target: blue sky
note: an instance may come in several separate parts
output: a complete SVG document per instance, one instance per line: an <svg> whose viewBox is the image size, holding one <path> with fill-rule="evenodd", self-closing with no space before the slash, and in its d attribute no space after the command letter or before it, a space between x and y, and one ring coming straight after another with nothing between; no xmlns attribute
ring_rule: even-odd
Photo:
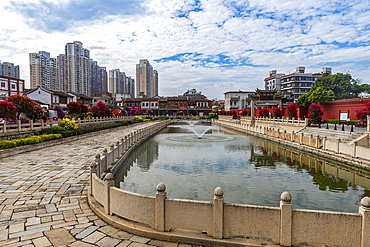
<svg viewBox="0 0 370 247"><path fill-rule="evenodd" d="M159 94L165 96L178 95L191 88L195 88L210 98L222 99L224 91L239 90L249 91L264 87L263 80L271 69L276 69L280 73L294 72L297 66L305 66L307 72L320 72L322 67L332 67L333 72L349 72L355 78L360 78L365 83L370 83L368 78L370 59L370 1L322 1L252 0L248 1L210 0L109 0L105 1L91 0L70 1L66 0L36 0L18 1L1 0L0 12L3 22L0 28L0 61L5 62L12 62L20 65L22 78L29 82L29 65L28 56L29 52L48 51L54 57L63 52L66 42L81 41L91 52L91 57L101 65L113 70L117 68L129 75L135 77L135 66L140 59L148 59L159 74Z"/></svg>

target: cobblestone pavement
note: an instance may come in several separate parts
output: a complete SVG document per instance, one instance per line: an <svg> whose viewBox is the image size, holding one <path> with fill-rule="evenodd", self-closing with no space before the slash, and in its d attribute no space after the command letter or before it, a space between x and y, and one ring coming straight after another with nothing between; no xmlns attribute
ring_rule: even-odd
<svg viewBox="0 0 370 247"><path fill-rule="evenodd" d="M68 144L57 145L49 148L0 159L0 246L96 246L123 247L128 246L132 247L151 246L187 246L181 244L159 241L133 235L110 226L97 217L87 205L87 191L89 180L89 164L94 161L95 154L102 153L104 148L108 148L110 144L114 143L139 127L134 125L130 128L78 140ZM146 126L153 124L149 122Z"/></svg>

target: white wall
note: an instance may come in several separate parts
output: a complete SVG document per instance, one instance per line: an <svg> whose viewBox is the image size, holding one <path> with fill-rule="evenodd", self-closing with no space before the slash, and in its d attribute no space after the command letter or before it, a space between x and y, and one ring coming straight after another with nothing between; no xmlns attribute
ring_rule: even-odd
<svg viewBox="0 0 370 247"><path fill-rule="evenodd" d="M51 97L51 93L45 91L39 88L38 89L31 93L27 94L27 95L30 99L39 101L47 104L52 105Z"/></svg>

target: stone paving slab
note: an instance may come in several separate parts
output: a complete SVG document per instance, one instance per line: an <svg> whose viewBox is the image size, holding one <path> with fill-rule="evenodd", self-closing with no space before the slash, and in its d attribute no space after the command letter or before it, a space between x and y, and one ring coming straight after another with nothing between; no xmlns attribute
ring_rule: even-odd
<svg viewBox="0 0 370 247"><path fill-rule="evenodd" d="M144 126L154 125L154 122L147 122L140 125L134 125L127 128L102 134L79 139L70 142L7 157L0 159L0 246L76 246L80 247L99 246L135 247L164 246L178 246L178 244L161 241L157 241L133 235L108 225L94 214L87 204L87 191L90 176L89 165L94 159L96 154L101 154L103 150L130 133Z"/></svg>

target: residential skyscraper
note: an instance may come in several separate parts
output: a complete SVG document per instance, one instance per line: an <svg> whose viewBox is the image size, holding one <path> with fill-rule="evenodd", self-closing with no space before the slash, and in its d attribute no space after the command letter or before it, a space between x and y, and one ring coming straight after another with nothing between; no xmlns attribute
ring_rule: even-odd
<svg viewBox="0 0 370 247"><path fill-rule="evenodd" d="M66 85L66 58L65 54L59 54L57 57L58 76L59 82L59 90L66 92L67 92Z"/></svg>
<svg viewBox="0 0 370 247"><path fill-rule="evenodd" d="M109 91L114 97L116 93L121 94L125 93L125 85L126 77L125 72L120 72L120 69L112 69L114 70L109 70Z"/></svg>
<svg viewBox="0 0 370 247"><path fill-rule="evenodd" d="M125 89L125 93L130 95L132 97L130 98L135 98L135 80L129 76L126 77Z"/></svg>
<svg viewBox="0 0 370 247"><path fill-rule="evenodd" d="M142 98L152 98L150 97L158 96L158 72L154 70L147 59L146 59L138 61L140 62L136 66L136 96Z"/></svg>
<svg viewBox="0 0 370 247"><path fill-rule="evenodd" d="M157 70L154 70L153 73L153 96L158 96L158 74Z"/></svg>
<svg viewBox="0 0 370 247"><path fill-rule="evenodd" d="M50 53L45 51L41 51L38 53L29 53L30 73L30 88L36 88L40 86L47 89L58 90L60 86L59 83L58 71L57 60L54 58L50 58Z"/></svg>
<svg viewBox="0 0 370 247"><path fill-rule="evenodd" d="M108 92L108 77L106 67L101 67L102 77L102 92Z"/></svg>
<svg viewBox="0 0 370 247"><path fill-rule="evenodd" d="M91 96L91 71L90 50L83 48L83 43L79 41L75 41L72 43L67 43L65 47L66 65L66 71L65 69L66 75L66 90L70 92Z"/></svg>
<svg viewBox="0 0 370 247"><path fill-rule="evenodd" d="M0 63L0 76L3 76L13 78L20 79L20 76L19 65L16 65L16 67L13 63L5 62L1 63L1 60Z"/></svg>

